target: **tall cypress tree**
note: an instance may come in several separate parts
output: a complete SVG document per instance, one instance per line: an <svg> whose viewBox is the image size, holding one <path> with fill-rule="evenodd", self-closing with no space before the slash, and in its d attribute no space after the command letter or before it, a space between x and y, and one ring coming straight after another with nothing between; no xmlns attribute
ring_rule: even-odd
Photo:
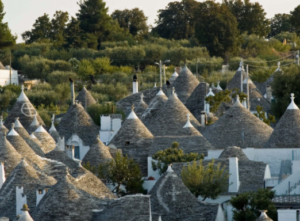
<svg viewBox="0 0 300 221"><path fill-rule="evenodd" d="M80 22L80 28L85 32L96 37L98 43L97 47L99 50L101 46L101 42L106 40L110 34L112 19L109 15L108 12L108 7L106 7L106 3L101 0L87 0L79 4L80 8L78 14L77 12L77 17Z"/></svg>
<svg viewBox="0 0 300 221"><path fill-rule="evenodd" d="M0 1L0 49L14 45L16 42L17 37L12 35L11 31L8 26L8 23L4 23L3 20L4 17L6 13L4 11L4 6L1 0Z"/></svg>

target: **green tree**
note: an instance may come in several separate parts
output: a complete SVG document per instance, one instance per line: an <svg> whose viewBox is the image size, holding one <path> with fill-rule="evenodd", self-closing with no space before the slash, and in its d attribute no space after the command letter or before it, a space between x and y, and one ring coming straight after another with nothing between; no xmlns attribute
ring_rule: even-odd
<svg viewBox="0 0 300 221"><path fill-rule="evenodd" d="M252 3L248 0L225 0L224 3L235 17L236 17L238 24L238 28L241 32L242 33L246 32L249 34L254 34L263 37L268 35L270 31L270 21L266 18L266 14L262 6L258 2Z"/></svg>
<svg viewBox="0 0 300 221"><path fill-rule="evenodd" d="M45 13L43 16L37 18L34 24L33 25L33 29L30 30L32 31L25 31L22 35L23 40L28 44L31 43L39 41L41 42L45 40L50 40L52 31L51 33L52 26L50 20L49 15Z"/></svg>
<svg viewBox="0 0 300 221"><path fill-rule="evenodd" d="M78 71L77 71L79 76L81 76L81 78L85 79L89 77L90 75L94 75L96 73L91 61L86 59L83 59L79 64Z"/></svg>
<svg viewBox="0 0 300 221"><path fill-rule="evenodd" d="M291 10L291 14L290 21L298 35L300 35L300 5L298 5L292 12Z"/></svg>
<svg viewBox="0 0 300 221"><path fill-rule="evenodd" d="M80 3L79 4L80 10L79 8L79 13L77 13L77 18L80 22L80 28L85 32L89 34L91 34L87 36L92 39L92 34L97 43L97 49L100 49L101 45L101 42L105 41L111 33L112 27L111 28L112 22L111 23L112 19L109 15L108 12L108 7L106 7L106 3L102 0L87 0Z"/></svg>
<svg viewBox="0 0 300 221"><path fill-rule="evenodd" d="M267 214L273 221L277 221L277 211L275 206L272 200L275 196L275 192L267 189L260 189L256 192L250 192L242 193L235 197L232 197L230 201L231 205L234 207L233 214L233 219L236 221L250 221L255 220L259 217L260 213L259 210L268 210Z"/></svg>
<svg viewBox="0 0 300 221"><path fill-rule="evenodd" d="M228 188L228 183L229 175L228 171L225 166L221 167L221 164L215 165L214 160L210 161L207 166L203 166L202 159L199 163L195 160L192 162L187 164L187 166L183 167L182 172L181 170L181 175L183 182L196 197L200 196L203 197L203 202L207 198L215 199L223 192Z"/></svg>
<svg viewBox="0 0 300 221"><path fill-rule="evenodd" d="M268 114L268 118L267 119L265 111L263 111L263 107L259 105L256 107L257 113L255 113L253 114L265 123L269 125L272 123L275 123L276 122L275 118L276 117L270 114Z"/></svg>
<svg viewBox="0 0 300 221"><path fill-rule="evenodd" d="M67 26L65 30L65 47L68 48L81 48L86 46L86 45L82 38L83 36L83 32L81 28L80 27L80 21L73 17L71 17L71 19Z"/></svg>
<svg viewBox="0 0 300 221"><path fill-rule="evenodd" d="M108 164L99 166L98 171L99 177L103 179L116 185L115 189L112 191L120 195L139 193L145 192L142 186L144 181L141 173L139 165L132 159L127 156L123 156L118 152L114 161L110 161ZM126 192L122 191L121 185L125 185Z"/></svg>
<svg viewBox="0 0 300 221"><path fill-rule="evenodd" d="M237 27L238 24L235 17L232 15L226 6L212 1L207 1L200 4L196 11L197 18L195 29L195 35L198 40L200 44L202 44L206 46L211 55L221 56L224 57L229 54L234 53L238 50L239 46L239 33Z"/></svg>
<svg viewBox="0 0 300 221"><path fill-rule="evenodd" d="M290 97L291 93L295 93L295 102L296 104L300 104L300 93L298 89L299 89L300 85L300 66L294 65L292 65L288 67L282 67L282 72L275 72L274 75L274 80L271 86L272 88L272 95L274 96L275 100L271 107L272 112L278 120L281 117L286 110L291 101Z"/></svg>
<svg viewBox="0 0 300 221"><path fill-rule="evenodd" d="M293 26L292 25L290 20L291 16L290 14L275 14L275 15L271 20L271 24L270 29L271 27L271 31L268 36L269 38L273 37L282 32L293 32L294 30Z"/></svg>
<svg viewBox="0 0 300 221"><path fill-rule="evenodd" d="M148 30L149 28L147 24L147 18L142 10L138 9L139 8L135 8L131 10L126 9L124 10L117 10L112 13L111 17L116 20L117 20L121 28L128 30L128 32L134 36L138 39L142 39L148 34Z"/></svg>
<svg viewBox="0 0 300 221"><path fill-rule="evenodd" d="M6 13L4 11L4 6L1 0L0 1L0 49L1 49L15 45L17 37L18 36L13 36L10 29L9 30L8 24L7 22L3 22L3 19Z"/></svg>
<svg viewBox="0 0 300 221"><path fill-rule="evenodd" d="M157 170L158 169L160 174L163 174L167 169L169 164L176 162L190 162L194 160L199 160L204 158L204 154L199 155L198 153L189 153L188 155L186 152L185 154L183 150L179 148L179 143L177 142L173 142L171 147L164 150L159 151L152 156L153 159L158 161L156 162L152 161L152 166L153 170Z"/></svg>
<svg viewBox="0 0 300 221"><path fill-rule="evenodd" d="M153 28L152 32L164 38L171 39L187 39L191 38L194 34L195 28L195 16L194 12L198 5L198 3L194 0L183 0L180 2L170 2L165 9L158 10L158 20L156 21L157 27Z"/></svg>
<svg viewBox="0 0 300 221"><path fill-rule="evenodd" d="M94 60L93 61L93 66L97 75L99 75L107 72L111 72L113 67L110 65L111 63L110 59L106 57L100 57L102 58L97 58Z"/></svg>
<svg viewBox="0 0 300 221"><path fill-rule="evenodd" d="M51 40L53 43L54 47L60 47L64 45L65 41L65 31L67 23L69 19L69 15L68 12L56 11L55 15L54 13L54 17L51 21L51 37L50 35Z"/></svg>

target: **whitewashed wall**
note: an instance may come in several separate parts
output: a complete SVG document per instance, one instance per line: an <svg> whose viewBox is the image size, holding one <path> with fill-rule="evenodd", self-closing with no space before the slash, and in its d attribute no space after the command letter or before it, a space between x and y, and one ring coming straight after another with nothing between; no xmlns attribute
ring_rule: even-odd
<svg viewBox="0 0 300 221"><path fill-rule="evenodd" d="M0 70L0 85L3 86L10 84L10 70ZM11 84L19 85L18 75L18 71L14 70L12 70L11 73Z"/></svg>

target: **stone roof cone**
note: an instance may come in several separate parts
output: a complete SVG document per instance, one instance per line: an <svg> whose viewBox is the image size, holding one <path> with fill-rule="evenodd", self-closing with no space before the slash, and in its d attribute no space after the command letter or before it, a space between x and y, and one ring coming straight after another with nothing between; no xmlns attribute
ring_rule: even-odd
<svg viewBox="0 0 300 221"><path fill-rule="evenodd" d="M20 188L23 187L27 200L28 205L31 209L36 207L36 191L39 189L43 189L48 188L54 185L57 181L52 177L48 176L43 173L39 172L35 169L24 159L16 166L16 167L6 181L0 190L0 198L5 199L5 200L0 201L0 214L7 217L13 221L16 215L16 187Z"/></svg>
<svg viewBox="0 0 300 221"><path fill-rule="evenodd" d="M1 114L0 119L0 136L4 135L5 137L8 132L8 129L4 126L3 122L3 118Z"/></svg>
<svg viewBox="0 0 300 221"><path fill-rule="evenodd" d="M56 129L55 125L54 124L55 116L53 113L51 121L51 126L49 130L49 133L53 138L57 143L60 137L59 134Z"/></svg>
<svg viewBox="0 0 300 221"><path fill-rule="evenodd" d="M184 220L188 217L191 217L191 213L196 219L190 219L193 220L199 220L203 217L205 212L201 206L197 199L184 184L170 166L166 172L156 183L152 189L149 193L151 196L151 210L155 213L160 215L166 220ZM214 220L207 217L203 220Z"/></svg>
<svg viewBox="0 0 300 221"><path fill-rule="evenodd" d="M22 209L22 213L19 219L17 220L20 221L34 221L30 215L28 211L29 211L29 209L27 205L25 204L24 204Z"/></svg>
<svg viewBox="0 0 300 221"><path fill-rule="evenodd" d="M46 158L54 160L60 162L64 164L69 168L72 170L77 168L79 163L69 157L66 153L66 152L59 149L60 148L55 148L55 149L45 154Z"/></svg>
<svg viewBox="0 0 300 221"><path fill-rule="evenodd" d="M246 77L247 76L246 73L243 68L243 62L241 61L239 69L238 69L233 77L229 82L227 86L227 89L230 90L236 88L240 91L241 89L241 85L242 83ZM241 77L242 74L242 79Z"/></svg>
<svg viewBox="0 0 300 221"><path fill-rule="evenodd" d="M291 94L291 102L282 117L281 117L269 139L265 146L267 148L300 148L300 136L299 132L300 128L300 111L297 105L295 104L294 99L295 99L294 94Z"/></svg>
<svg viewBox="0 0 300 221"><path fill-rule="evenodd" d="M40 125L39 121L37 119L37 113L36 111L33 119L31 123L27 129L28 133L33 133Z"/></svg>
<svg viewBox="0 0 300 221"><path fill-rule="evenodd" d="M110 146L112 143L115 147L120 148L125 145L125 142L128 141L131 143L135 143L142 139L153 138L152 134L142 122L135 113L134 110L134 106L132 106L132 111L122 125L120 129L110 142Z"/></svg>
<svg viewBox="0 0 300 221"><path fill-rule="evenodd" d="M232 146L228 146L230 147L226 147L222 152L219 157L219 159L223 159L222 158L226 159L236 157L241 161L242 160L249 160L247 156L244 153L240 147Z"/></svg>
<svg viewBox="0 0 300 221"><path fill-rule="evenodd" d="M142 92L141 96L140 101L136 108L135 107L135 112L138 117L141 118L143 114L148 107L148 106L144 101L144 95Z"/></svg>
<svg viewBox="0 0 300 221"><path fill-rule="evenodd" d="M43 149L45 148L40 142L36 142L29 134L25 129L18 119L17 117L15 121L15 126L14 128L15 130L24 140L31 148L36 154L42 157L45 157Z"/></svg>
<svg viewBox="0 0 300 221"><path fill-rule="evenodd" d="M198 79L192 74L192 73L188 68L186 65L181 71L179 75L175 81L174 82L172 86L175 87L178 97L184 104L198 85L199 83Z"/></svg>
<svg viewBox="0 0 300 221"><path fill-rule="evenodd" d="M179 76L176 70L176 67L174 71L174 72L171 77L170 77L168 81L172 84L173 84L173 83L178 77Z"/></svg>
<svg viewBox="0 0 300 221"><path fill-rule="evenodd" d="M92 209L99 209L98 203L99 199L78 188L75 180L72 176L68 174L60 180L56 185L52 187L44 197L37 207L32 215L33 219L38 220L50 221L53 220L92 220Z"/></svg>
<svg viewBox="0 0 300 221"><path fill-rule="evenodd" d="M25 128L29 127L36 113L36 111L26 95L25 95L24 91L24 87L22 84L22 91L15 104L9 113L9 114L5 121L5 125L8 127L14 122L16 117L19 117L19 119L22 124ZM45 124L37 112L37 119L40 124L44 125Z"/></svg>
<svg viewBox="0 0 300 221"><path fill-rule="evenodd" d="M80 91L78 95L75 99L76 100L78 100L82 105L85 109L92 105L97 103L93 96L91 94L86 88L85 85L81 91Z"/></svg>
<svg viewBox="0 0 300 221"><path fill-rule="evenodd" d="M31 165L34 165L36 169L41 169L44 167L44 163L41 158L37 155L25 141L15 130L14 128L14 124L13 123L10 131L7 135L7 139L22 157L23 157L31 163Z"/></svg>
<svg viewBox="0 0 300 221"><path fill-rule="evenodd" d="M85 164L89 162L91 166L95 166L96 168L101 164L103 164L109 162L113 159L109 151L109 147L105 146L101 141L99 136L98 136L93 145L92 145L87 153L81 162Z"/></svg>
<svg viewBox="0 0 300 221"><path fill-rule="evenodd" d="M72 135L73 134L77 134L83 141L84 145L88 145L88 146L92 145L97 136L99 132L99 127L95 124L90 116L85 110L82 105L77 102L77 103L71 106L70 107L63 117L60 123L59 124L57 129L60 135L61 136L65 137L66 142Z"/></svg>
<svg viewBox="0 0 300 221"><path fill-rule="evenodd" d="M21 162L22 157L8 141L5 135L0 135L0 162L4 162L5 174L7 178L9 175L18 164L20 162Z"/></svg>
<svg viewBox="0 0 300 221"><path fill-rule="evenodd" d="M201 112L205 110L205 107L204 109L206 95L208 94L209 90L209 84L208 84L205 82L200 82L191 95L186 102L186 106L199 122L201 121Z"/></svg>
<svg viewBox="0 0 300 221"><path fill-rule="evenodd" d="M190 119L190 115L188 112L187 117L187 121L185 125L184 124L183 128L178 131L178 135L183 136L202 136L200 132L191 124Z"/></svg>
<svg viewBox="0 0 300 221"><path fill-rule="evenodd" d="M222 149L228 146L232 146L249 147L262 148L270 136L273 131L273 129L269 126L263 122L244 107L240 102L237 95L237 99L234 105L220 117L218 121L211 125L207 127L203 134L211 144L217 148Z"/></svg>
<svg viewBox="0 0 300 221"><path fill-rule="evenodd" d="M37 139L43 144L43 148L42 146L44 152L47 153L51 151L56 148L56 143L52 136L44 129L42 125L40 125L33 133Z"/></svg>
<svg viewBox="0 0 300 221"><path fill-rule="evenodd" d="M192 123L194 127L199 128L200 124L197 120L190 112L185 106L178 98L175 92L174 87L172 93L172 94L162 107L158 110L156 116L152 118L152 122L147 125L148 129L154 134L152 135L158 136L177 135L177 133L186 123L186 113L190 114L190 119L191 125Z"/></svg>
<svg viewBox="0 0 300 221"><path fill-rule="evenodd" d="M155 116L157 112L164 104L168 99L164 92L163 92L161 88L160 89L156 95L151 101L148 107L144 112L141 118L141 119L145 125L153 120L150 120Z"/></svg>
<svg viewBox="0 0 300 221"><path fill-rule="evenodd" d="M261 214L259 218L255 220L258 221L274 221L272 219L268 217L266 213L268 211L266 210L260 210Z"/></svg>

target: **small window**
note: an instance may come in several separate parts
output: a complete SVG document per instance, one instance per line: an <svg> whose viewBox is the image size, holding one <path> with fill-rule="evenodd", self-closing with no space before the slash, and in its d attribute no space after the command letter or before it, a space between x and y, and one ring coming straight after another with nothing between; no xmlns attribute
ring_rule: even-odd
<svg viewBox="0 0 300 221"><path fill-rule="evenodd" d="M40 188L38 191L39 194L42 194L43 192Z"/></svg>
<svg viewBox="0 0 300 221"><path fill-rule="evenodd" d="M127 146L130 145L130 141L125 141L125 145Z"/></svg>
<svg viewBox="0 0 300 221"><path fill-rule="evenodd" d="M47 187L45 190L46 194L47 193L49 189Z"/></svg>

